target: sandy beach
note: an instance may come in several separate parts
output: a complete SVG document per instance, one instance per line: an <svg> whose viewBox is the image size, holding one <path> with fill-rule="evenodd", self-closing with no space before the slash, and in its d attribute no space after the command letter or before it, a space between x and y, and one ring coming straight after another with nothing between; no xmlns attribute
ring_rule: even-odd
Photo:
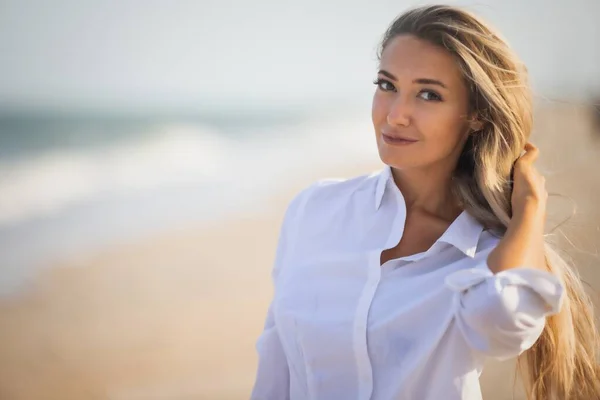
<svg viewBox="0 0 600 400"><path fill-rule="evenodd" d="M349 177L370 172L382 166L377 163L355 165L350 161L337 167L312 173L285 186L257 212L230 215L215 222L166 231L89 254L81 254L40 270L36 277L16 295L0 298L0 400L169 399L173 400L198 399L224 400L249 398L257 361L254 345L261 330L266 310L272 294L270 274L279 227L285 207L296 192L316 179L326 177ZM557 239L572 255L591 290L600 290L600 270L598 252L600 233L600 211L596 205L600 194L600 173L597 168L600 151L600 134L594 126L590 110L562 107L542 112L537 120L534 140L542 150L541 168L546 173L550 190L572 198L577 204L577 214L562 227L576 249L557 234ZM512 362L491 365L484 373L484 398L491 400L511 399ZM549 229L569 214L573 204L565 197L552 197L550 201Z"/></svg>

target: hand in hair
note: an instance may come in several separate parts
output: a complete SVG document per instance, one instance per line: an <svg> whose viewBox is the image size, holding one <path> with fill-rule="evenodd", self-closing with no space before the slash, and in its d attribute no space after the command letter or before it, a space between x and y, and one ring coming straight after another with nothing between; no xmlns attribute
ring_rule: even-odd
<svg viewBox="0 0 600 400"><path fill-rule="evenodd" d="M525 147L525 153L516 161L513 176L513 190L511 198L512 208L512 217L505 235L488 257L488 266L494 273L518 267L527 267L547 269L544 253L544 228L546 216L546 206L548 195L545 186L545 179L535 167L534 163L538 157L540 151L533 144L527 143Z"/></svg>
<svg viewBox="0 0 600 400"><path fill-rule="evenodd" d="M541 175L534 165L539 155L539 149L531 143L528 142L525 147L526 153L517 160L514 167L513 184L513 189L511 201L513 217L522 217L522 214L530 213L544 219L545 217L548 194L545 187L545 177Z"/></svg>

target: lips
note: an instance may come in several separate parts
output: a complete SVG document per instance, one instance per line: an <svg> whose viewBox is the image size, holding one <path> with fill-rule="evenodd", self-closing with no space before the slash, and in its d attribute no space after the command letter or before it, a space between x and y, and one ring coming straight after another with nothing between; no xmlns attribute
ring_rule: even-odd
<svg viewBox="0 0 600 400"><path fill-rule="evenodd" d="M412 138L390 133L382 132L382 134L383 138L389 141L398 142L416 142L417 140Z"/></svg>

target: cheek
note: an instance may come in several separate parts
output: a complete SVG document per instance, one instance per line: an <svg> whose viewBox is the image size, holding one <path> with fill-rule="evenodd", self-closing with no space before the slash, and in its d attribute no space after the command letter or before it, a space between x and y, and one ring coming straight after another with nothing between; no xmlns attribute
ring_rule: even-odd
<svg viewBox="0 0 600 400"><path fill-rule="evenodd" d="M463 135L464 125L464 119L462 116L461 111L451 106L440 105L435 106L416 108L413 121L422 135L429 144L434 144L438 147L453 147L461 141Z"/></svg>
<svg viewBox="0 0 600 400"><path fill-rule="evenodd" d="M374 125L376 126L386 121L388 110L389 108L386 100L376 92L374 93L372 104L372 120Z"/></svg>

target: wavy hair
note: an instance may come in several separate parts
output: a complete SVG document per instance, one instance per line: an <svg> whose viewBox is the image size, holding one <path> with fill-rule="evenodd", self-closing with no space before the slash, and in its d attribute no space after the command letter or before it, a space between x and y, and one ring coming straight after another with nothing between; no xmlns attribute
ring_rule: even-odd
<svg viewBox="0 0 600 400"><path fill-rule="evenodd" d="M533 119L533 103L526 68L507 44L490 26L466 10L446 5L432 5L412 9L402 14L393 21L385 33L378 50L379 61L388 43L398 35L410 35L446 49L457 61L468 89L470 114L483 123L482 129L469 136L458 162L453 178L453 189L463 207L485 227L499 235L503 235L511 219L511 172L514 163L520 155L532 131ZM598 361L599 340L594 320L593 305L575 268L559 255L550 244L545 243L545 258L548 269L558 276L566 288L566 299L560 312L548 318L544 330L536 343L519 357L518 362L528 398L533 400L566 399L590 400L600 398L600 369Z"/></svg>

